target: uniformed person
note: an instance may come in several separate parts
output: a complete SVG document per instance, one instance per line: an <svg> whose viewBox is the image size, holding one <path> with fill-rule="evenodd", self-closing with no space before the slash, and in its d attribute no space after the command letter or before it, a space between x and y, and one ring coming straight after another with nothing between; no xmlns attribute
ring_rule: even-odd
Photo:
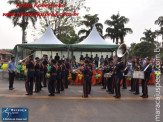
<svg viewBox="0 0 163 122"><path fill-rule="evenodd" d="M61 79L62 81L61 72L62 74L61 65L61 61L59 60L57 64L57 92L55 92L59 94L61 89Z"/></svg>
<svg viewBox="0 0 163 122"><path fill-rule="evenodd" d="M115 91L116 95L113 97L118 98L122 97L121 96L120 89L120 81L121 81L123 77L123 73L124 65L122 61L121 62L121 58L118 57L118 63L116 64L115 73Z"/></svg>
<svg viewBox="0 0 163 122"><path fill-rule="evenodd" d="M58 69L56 65L56 61L52 59L51 62L51 68L49 72L50 73L50 77L48 83L48 89L50 94L48 95L51 96L55 96L55 90L57 75L57 71Z"/></svg>
<svg viewBox="0 0 163 122"><path fill-rule="evenodd" d="M68 83L69 85L68 78L70 66L69 60L67 59L66 58L65 65L65 88L68 88Z"/></svg>
<svg viewBox="0 0 163 122"><path fill-rule="evenodd" d="M113 75L112 73L111 77L108 78L108 92L111 94L115 93L114 92L114 86ZM114 69L113 65L113 61L109 61L109 67L108 72L111 73L113 72L113 67Z"/></svg>
<svg viewBox="0 0 163 122"><path fill-rule="evenodd" d="M25 95L33 95L33 85L35 70L35 64L33 60L33 55L29 56L29 57L26 62L26 66L28 70L25 84L27 94Z"/></svg>
<svg viewBox="0 0 163 122"><path fill-rule="evenodd" d="M65 66L64 61L61 60L62 64L61 67L61 91L64 91L64 87L65 79Z"/></svg>
<svg viewBox="0 0 163 122"><path fill-rule="evenodd" d="M44 69L43 82L44 87L47 87L47 81L46 76L47 70L48 72L47 66L49 62L48 63L48 59L47 55L44 55L43 63L42 61L44 68L43 66Z"/></svg>
<svg viewBox="0 0 163 122"><path fill-rule="evenodd" d="M143 91L143 95L140 97L147 98L148 98L148 83L150 79L150 75L152 71L152 66L150 64L150 59L148 58L146 58L146 64L143 71L144 71L145 79L141 81L144 82L142 84L144 85L142 87Z"/></svg>
<svg viewBox="0 0 163 122"><path fill-rule="evenodd" d="M88 94L92 93L91 92L92 79L93 74L92 67L92 63L91 65L90 61L88 61L89 63L88 67L89 69L89 80L90 78L88 85Z"/></svg>
<svg viewBox="0 0 163 122"><path fill-rule="evenodd" d="M135 91L135 79L133 78L131 78L131 89L128 91L133 92ZM132 64L132 73L135 69L135 61L133 61Z"/></svg>
<svg viewBox="0 0 163 122"><path fill-rule="evenodd" d="M87 60L85 60L85 63L82 71L84 76L83 90L83 95L84 93L83 97L88 97L89 89L89 83L90 79L91 69L89 67L89 61Z"/></svg>
<svg viewBox="0 0 163 122"><path fill-rule="evenodd" d="M40 60L39 66L40 64L40 92L43 86L42 83L44 80L44 76L45 78L44 73L44 66L42 62Z"/></svg>
<svg viewBox="0 0 163 122"><path fill-rule="evenodd" d="M138 95L139 93L139 79L135 79L135 93L132 94ZM138 60L137 58L135 66L135 71L141 71L141 66L139 62L139 58Z"/></svg>
<svg viewBox="0 0 163 122"><path fill-rule="evenodd" d="M35 59L36 63L35 64L35 79L34 77L35 83L35 91L36 93L40 91L41 87L40 89L41 85L40 87L40 69L39 58L37 56Z"/></svg>

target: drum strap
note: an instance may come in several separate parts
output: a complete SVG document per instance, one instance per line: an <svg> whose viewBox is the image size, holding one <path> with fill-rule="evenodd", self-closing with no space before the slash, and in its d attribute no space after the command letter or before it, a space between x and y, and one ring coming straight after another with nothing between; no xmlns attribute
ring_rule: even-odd
<svg viewBox="0 0 163 122"><path fill-rule="evenodd" d="M151 64L147 65L145 69L143 70L146 71L147 69L150 65Z"/></svg>

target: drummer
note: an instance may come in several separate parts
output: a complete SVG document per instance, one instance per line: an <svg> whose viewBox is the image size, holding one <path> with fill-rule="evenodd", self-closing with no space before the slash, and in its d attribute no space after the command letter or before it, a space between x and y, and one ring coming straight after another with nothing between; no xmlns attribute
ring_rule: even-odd
<svg viewBox="0 0 163 122"><path fill-rule="evenodd" d="M112 74L114 67L114 64L112 60L110 61L109 62L109 69L108 70L110 74L111 72L112 76L111 74L111 77L108 78L108 92L111 94L115 93L114 92L114 87L113 74Z"/></svg>

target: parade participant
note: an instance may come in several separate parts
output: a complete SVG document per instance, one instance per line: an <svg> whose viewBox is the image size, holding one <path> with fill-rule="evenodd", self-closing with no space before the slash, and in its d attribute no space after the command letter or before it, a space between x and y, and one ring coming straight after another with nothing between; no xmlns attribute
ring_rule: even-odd
<svg viewBox="0 0 163 122"><path fill-rule="evenodd" d="M64 91L64 87L65 79L65 66L64 61L60 61L62 62L61 69L61 91Z"/></svg>
<svg viewBox="0 0 163 122"><path fill-rule="evenodd" d="M91 74L91 71L89 67L89 63L88 60L85 60L85 63L82 71L84 76L83 90L84 95L82 96L84 97L88 97L89 89L89 84L90 78L89 74Z"/></svg>
<svg viewBox="0 0 163 122"><path fill-rule="evenodd" d="M150 59L148 58L146 58L146 64L143 71L144 71L145 79L141 81L144 82L141 84L143 84L142 88L143 92L143 95L140 97L147 98L148 98L148 86L147 86L150 79L150 74L152 71L152 66L150 64Z"/></svg>
<svg viewBox="0 0 163 122"><path fill-rule="evenodd" d="M111 94L115 93L114 92L114 85L113 76L112 71L113 73L113 67L114 69L113 64L114 64L113 61L109 61L109 67L108 72L112 74L111 77L108 78L108 92Z"/></svg>
<svg viewBox="0 0 163 122"><path fill-rule="evenodd" d="M126 80L126 76L124 76L128 74L128 67L129 69L128 65L124 70L123 81L123 88L121 89L127 89Z"/></svg>
<svg viewBox="0 0 163 122"><path fill-rule="evenodd" d="M54 60L52 60L51 63L51 68L49 72L50 73L50 77L48 83L48 89L50 94L48 95L51 96L55 96L55 88L57 76L57 69L58 69L56 65L56 61Z"/></svg>
<svg viewBox="0 0 163 122"><path fill-rule="evenodd" d="M39 62L40 68L40 92L43 86L42 83L44 80L44 76L45 78L44 73L44 66L42 62L41 61Z"/></svg>
<svg viewBox="0 0 163 122"><path fill-rule="evenodd" d="M96 67L98 67L99 59L98 55L96 53L96 57L95 55L94 59Z"/></svg>
<svg viewBox="0 0 163 122"><path fill-rule="evenodd" d="M118 57L118 61L117 59L118 63L116 64L115 73L115 91L116 95L113 97L118 98L122 97L121 96L120 89L120 81L122 80L123 76L123 72L124 66L122 60L121 62L121 58Z"/></svg>
<svg viewBox="0 0 163 122"><path fill-rule="evenodd" d="M89 64L88 66L89 70L89 80L90 78L88 85L88 94L92 93L91 92L92 79L93 74L92 67L93 67L90 60L89 62L88 60Z"/></svg>
<svg viewBox="0 0 163 122"><path fill-rule="evenodd" d="M27 94L25 95L33 95L33 85L35 70L35 64L33 60L33 55L29 56L26 62L26 66L28 70L27 75L26 81L25 84Z"/></svg>
<svg viewBox="0 0 163 122"><path fill-rule="evenodd" d="M68 78L70 66L69 60L67 59L66 58L65 65L65 88L68 88Z"/></svg>
<svg viewBox="0 0 163 122"><path fill-rule="evenodd" d="M108 78L104 78L104 80L102 80L102 85L103 85L102 89L106 89L106 86L108 88ZM109 73L109 66L107 65L104 66L103 74L108 73ZM108 90L109 90L110 89L108 89Z"/></svg>
<svg viewBox="0 0 163 122"><path fill-rule="evenodd" d="M61 65L61 61L59 60L57 64L57 92L55 93L60 93L61 87L61 80L62 82L61 73L62 72Z"/></svg>
<svg viewBox="0 0 163 122"><path fill-rule="evenodd" d="M7 70L9 71L9 90L13 90L14 89L13 86L15 74L16 70L15 57L11 57L11 60L8 64Z"/></svg>
<svg viewBox="0 0 163 122"><path fill-rule="evenodd" d="M36 93L40 91L41 87L40 89L41 86L39 85L41 84L40 81L40 69L39 58L37 57L34 59L36 60L35 67L35 79L34 77L35 83L35 91Z"/></svg>
<svg viewBox="0 0 163 122"><path fill-rule="evenodd" d="M135 93L132 94L138 95L139 93L139 79L135 79ZM136 59L135 70L136 71L141 71L141 65L139 63L139 59Z"/></svg>
<svg viewBox="0 0 163 122"><path fill-rule="evenodd" d="M135 91L135 79L133 78L131 78L131 89L128 91L133 92ZM135 69L135 61L132 61L132 73Z"/></svg>
<svg viewBox="0 0 163 122"><path fill-rule="evenodd" d="M49 62L48 63L48 59L47 55L44 55L44 58L42 64L43 62L44 68L44 72L43 79L43 83L44 87L47 87L47 82L46 75L48 68L47 70L47 65Z"/></svg>

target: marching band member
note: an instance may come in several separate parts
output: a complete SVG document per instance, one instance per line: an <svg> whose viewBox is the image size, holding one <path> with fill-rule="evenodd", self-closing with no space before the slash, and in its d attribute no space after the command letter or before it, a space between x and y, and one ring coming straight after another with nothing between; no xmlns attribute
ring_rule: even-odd
<svg viewBox="0 0 163 122"><path fill-rule="evenodd" d="M25 95L33 95L33 85L35 70L35 64L33 60L33 55L29 56L29 57L26 62L26 66L28 70L27 75L26 81L25 84L27 94Z"/></svg>
<svg viewBox="0 0 163 122"><path fill-rule="evenodd" d="M109 76L108 83L108 90L110 94L113 94L114 92L114 86L113 73L110 78ZM113 65L113 61L109 61L109 73L112 73L113 71L113 67L114 69Z"/></svg>
<svg viewBox="0 0 163 122"><path fill-rule="evenodd" d="M131 89L128 91L133 92L135 91L135 79L131 78ZM133 61L132 64L132 71L136 70L135 69L135 61Z"/></svg>
<svg viewBox="0 0 163 122"><path fill-rule="evenodd" d="M88 88L88 94L92 93L91 92L92 79L93 74L92 67L93 67L91 63L90 64L90 60L89 63L88 67L90 72L89 73L89 80L90 78L88 85L89 85Z"/></svg>
<svg viewBox="0 0 163 122"><path fill-rule="evenodd" d="M61 89L61 79L62 81L61 74L62 71L61 66L61 61L59 60L57 64L57 92L55 92L59 94Z"/></svg>
<svg viewBox="0 0 163 122"><path fill-rule="evenodd" d="M61 60L62 63L61 68L61 91L64 91L64 87L65 77L65 66L64 61Z"/></svg>
<svg viewBox="0 0 163 122"><path fill-rule="evenodd" d="M150 64L150 59L148 58L146 58L146 64L144 68L144 72L145 78L146 79L142 80L142 83L143 87L142 85L143 95L140 97L147 98L148 98L148 86L147 86L150 79L150 74L152 71L152 66Z"/></svg>
<svg viewBox="0 0 163 122"><path fill-rule="evenodd" d="M138 95L139 93L139 79L135 79L135 93L132 94ZM136 71L141 71L141 65L139 63L139 59L136 59L135 70Z"/></svg>
<svg viewBox="0 0 163 122"><path fill-rule="evenodd" d="M68 78L70 66L69 60L67 59L66 58L65 65L65 88L69 88L68 87L69 82L68 84Z"/></svg>
<svg viewBox="0 0 163 122"><path fill-rule="evenodd" d="M122 61L121 62L121 58L118 57L118 63L116 64L115 73L115 92L117 94L113 97L118 98L122 97L121 96L120 89L120 81L122 80L123 76L123 71L124 65Z"/></svg>
<svg viewBox="0 0 163 122"><path fill-rule="evenodd" d="M89 75L91 74L91 71L88 65L89 65L89 64L88 60L85 60L85 63L82 71L84 75L83 91L84 95L83 97L88 97L88 96L89 90L88 92L89 88L89 83L90 79Z"/></svg>
<svg viewBox="0 0 163 122"><path fill-rule="evenodd" d="M35 67L35 79L34 77L35 83L35 91L36 93L40 91L40 86L41 88L40 83L40 69L39 58L37 57L34 59L36 60Z"/></svg>
<svg viewBox="0 0 163 122"><path fill-rule="evenodd" d="M48 63L48 59L47 55L44 55L44 58L42 64L43 62L44 68L44 72L43 79L43 83L44 87L47 87L47 81L46 76L47 70L48 72L47 66L49 62Z"/></svg>
<svg viewBox="0 0 163 122"><path fill-rule="evenodd" d="M58 69L56 65L56 61L52 59L51 62L51 70L49 71L50 75L50 77L48 83L48 89L50 94L48 95L51 96L55 96L55 90L57 75L57 71Z"/></svg>

